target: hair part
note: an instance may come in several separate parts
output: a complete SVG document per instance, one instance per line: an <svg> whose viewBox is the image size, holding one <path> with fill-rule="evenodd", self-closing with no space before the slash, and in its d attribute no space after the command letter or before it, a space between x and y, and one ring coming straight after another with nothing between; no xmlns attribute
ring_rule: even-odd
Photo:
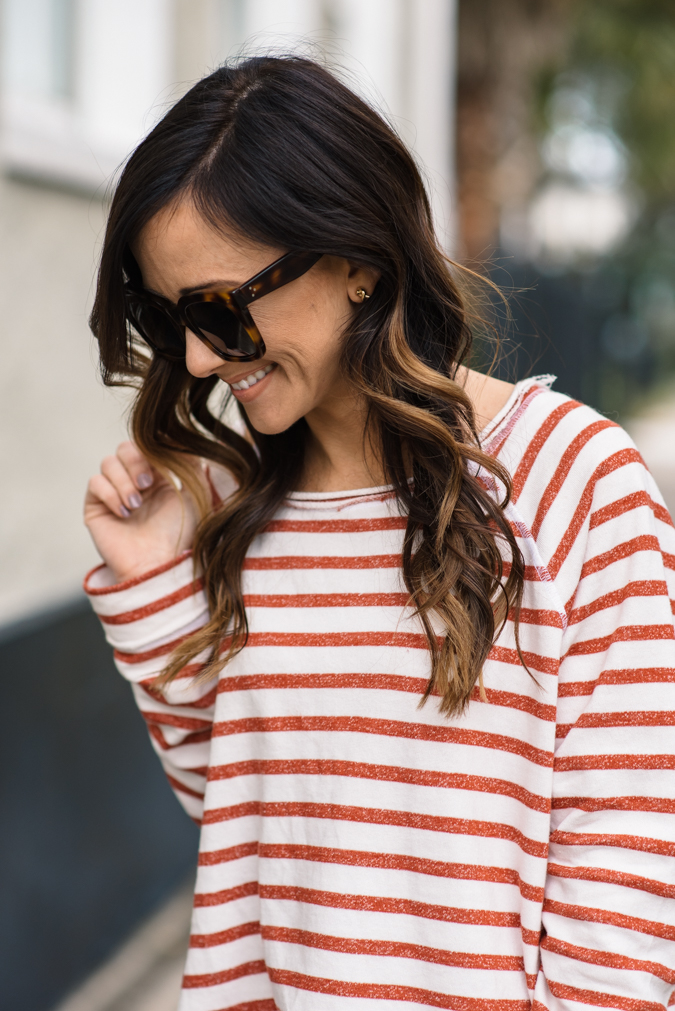
<svg viewBox="0 0 675 1011"><path fill-rule="evenodd" d="M304 418L276 436L257 433L247 421L251 442L232 430L208 406L218 377L192 378L184 365L149 356L125 320L123 280L141 280L129 246L152 216L175 200L190 198L206 220L220 228L225 223L248 237L274 247L339 256L377 271L381 279L343 335L342 370L369 407L367 436L380 451L384 470L407 517L402 556L402 576L429 645L431 669L427 692L440 695L442 711L461 713L482 675L483 664L510 611L518 614L523 587L524 562L504 510L510 494L509 473L480 447L472 404L454 376L471 347L472 332L459 291L434 235L428 198L415 162L397 135L375 111L318 63L302 57L258 57L222 67L195 85L167 114L131 156L114 195L106 233L91 324L99 342L105 382L135 382L139 388L132 415L133 439L154 465L177 473L199 502L202 494L189 458L198 456L229 469L239 488L215 509L206 509L195 539L195 560L201 570L210 609L210 622L177 646L160 681L165 683L190 664L206 678L214 674L246 645L249 628L240 584L246 551L302 477L308 428Z"/></svg>

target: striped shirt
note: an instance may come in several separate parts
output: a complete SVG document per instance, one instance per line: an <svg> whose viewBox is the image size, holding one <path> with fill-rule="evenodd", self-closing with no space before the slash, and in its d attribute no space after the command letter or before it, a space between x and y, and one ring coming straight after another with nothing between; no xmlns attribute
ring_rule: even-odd
<svg viewBox="0 0 675 1011"><path fill-rule="evenodd" d="M400 568L405 520L390 489L292 494L249 549L242 577L250 631L247 645L211 684L194 684L195 663L160 696L151 686L176 641L206 622L207 606L188 553L142 577L115 585L104 567L89 575L86 585L123 675L129 679L168 777L184 807L202 826L192 930L180 1011L299 1011L433 1007L464 1011L579 1011L584 1008L659 1011L675 1001L675 644L671 598L675 595L675 530L654 482L625 431L587 407L550 390L542 378L521 383L482 437L484 448L502 461L513 476L513 501L507 512L527 564L519 641L530 672L519 663L512 622L508 622L484 665L485 701L476 692L462 717L442 716L436 695L419 705L430 671L426 638L408 606Z"/></svg>

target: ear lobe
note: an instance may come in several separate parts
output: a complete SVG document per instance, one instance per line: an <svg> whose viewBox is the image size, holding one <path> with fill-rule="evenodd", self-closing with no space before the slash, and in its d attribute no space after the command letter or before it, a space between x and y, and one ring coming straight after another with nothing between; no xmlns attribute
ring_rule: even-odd
<svg viewBox="0 0 675 1011"><path fill-rule="evenodd" d="M350 301L358 305L370 298L378 281L380 276L379 272L359 265L350 263L350 267L348 277L348 294Z"/></svg>

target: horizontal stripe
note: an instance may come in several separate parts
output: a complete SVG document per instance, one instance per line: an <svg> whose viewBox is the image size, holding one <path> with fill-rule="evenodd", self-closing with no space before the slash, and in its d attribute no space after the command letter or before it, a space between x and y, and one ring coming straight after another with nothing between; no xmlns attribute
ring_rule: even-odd
<svg viewBox="0 0 675 1011"><path fill-rule="evenodd" d="M103 624L112 625L127 624L147 618L177 604L203 590L204 584L203 578L201 577L178 589L173 593L160 598L158 600L138 608L115 615L107 615L99 613L99 617Z"/></svg>
<svg viewBox="0 0 675 1011"><path fill-rule="evenodd" d="M261 924L257 921L243 923L229 929L207 934L194 934L190 936L189 947L194 948L209 948L233 942L243 937L255 935L261 933Z"/></svg>
<svg viewBox="0 0 675 1011"><path fill-rule="evenodd" d="M162 750L167 752L183 746L210 741L212 729L210 725L207 729L197 732L191 733L184 737L176 743L169 743L165 738L159 726L149 720L147 722L148 731L151 736L158 744Z"/></svg>
<svg viewBox="0 0 675 1011"><path fill-rule="evenodd" d="M634 796L625 796L623 797L603 797L599 798L581 797L554 797L552 801L552 808L557 810L572 808L587 811L603 811L612 810L635 811L650 811L669 814L675 814L675 801L667 798Z"/></svg>
<svg viewBox="0 0 675 1011"><path fill-rule="evenodd" d="M219 1011L278 1011L276 1004L272 998L259 1000L248 1001L234 1005L230 1005L226 1008L219 1009Z"/></svg>
<svg viewBox="0 0 675 1011"><path fill-rule="evenodd" d="M546 898L543 907L546 912L581 921L602 923L645 934L666 939L670 941L675 940L675 926L611 911L559 902Z"/></svg>
<svg viewBox="0 0 675 1011"><path fill-rule="evenodd" d="M230 888L208 893L195 893L194 900L195 909L220 905L258 894L259 886L257 881L251 881Z"/></svg>
<svg viewBox="0 0 675 1011"><path fill-rule="evenodd" d="M184 699L173 702L167 699L164 690L155 688L153 684L154 678L144 682L137 683L137 687L154 702L160 701L163 705L172 706L179 708L184 708L187 706L192 709L199 710L211 708L215 700L217 692L216 684L199 698L192 697L188 703ZM198 665L192 676L200 671L202 665Z"/></svg>
<svg viewBox="0 0 675 1011"><path fill-rule="evenodd" d="M286 673L272 674L257 674L221 677L216 692L245 692L263 690L304 689L318 690L335 689L360 689L366 691L397 691L423 695L428 683L426 679L395 674L361 673L335 673L318 672L305 674ZM556 707L518 693L499 690L487 686L485 690L488 704L510 708L528 713L548 722L554 722L556 714ZM478 687L472 693L472 701L483 704ZM438 692L433 690L432 695L438 696Z"/></svg>
<svg viewBox="0 0 675 1011"><path fill-rule="evenodd" d="M268 523L263 529L264 533L276 532L313 533L320 534L368 532L392 530L405 530L407 526L407 518L403 516L388 516L367 518L335 520L322 519L314 520L274 520Z"/></svg>
<svg viewBox="0 0 675 1011"><path fill-rule="evenodd" d="M256 571L307 569L374 569L401 568L403 557L399 554L347 556L280 556L246 557L243 564L243 570L258 570Z"/></svg>
<svg viewBox="0 0 675 1011"><path fill-rule="evenodd" d="M396 941L340 937L280 926L266 925L261 930L263 940L297 945L345 954L362 955L383 958L404 958L465 969L505 972L524 971L523 957L471 953L452 951L411 943Z"/></svg>
<svg viewBox="0 0 675 1011"><path fill-rule="evenodd" d="M563 625L562 615L557 611L546 609L540 609L521 607L518 613L518 619L520 624L527 624L534 625L538 627L550 627L562 629ZM509 611L509 620L515 623L515 610Z"/></svg>
<svg viewBox="0 0 675 1011"><path fill-rule="evenodd" d="M640 552L661 552L660 543L656 536L649 534L643 534L618 544L607 551L595 556L584 562L580 576L580 583L589 575L599 572L618 561L631 557Z"/></svg>
<svg viewBox="0 0 675 1011"><path fill-rule="evenodd" d="M261 608L268 607L272 608L287 607L293 608L340 607L405 607L411 599L407 593L335 593L327 594L320 593L316 594L244 594L244 606Z"/></svg>
<svg viewBox="0 0 675 1011"><path fill-rule="evenodd" d="M675 899L675 884L670 884L636 875L604 868L579 866L566 866L553 863L548 864L548 874L555 877L601 882L634 889L666 898Z"/></svg>
<svg viewBox="0 0 675 1011"><path fill-rule="evenodd" d="M442 862L404 854L380 853L356 850L348 850L314 846L270 843L260 845L260 857L268 859L295 859L315 862L406 871L438 877L462 880L474 880L513 885L519 889L524 898L537 902L543 901L544 890L522 881L517 871L511 868Z"/></svg>
<svg viewBox="0 0 675 1011"><path fill-rule="evenodd" d="M165 773L166 777L172 788L180 792L201 800L204 798L204 791L200 792L188 787L179 780L167 773Z"/></svg>
<svg viewBox="0 0 675 1011"><path fill-rule="evenodd" d="M554 763L555 772L584 771L592 769L603 769L607 770L626 769L642 770L675 769L675 755L671 754L658 755L632 754L601 754L597 755L584 755L556 757Z"/></svg>
<svg viewBox="0 0 675 1011"><path fill-rule="evenodd" d="M544 674L557 675L560 661L557 657L548 657L526 650L521 650L523 659L528 668ZM493 645L488 654L488 659L495 661L522 667L522 662L517 650L497 645Z"/></svg>
<svg viewBox="0 0 675 1011"><path fill-rule="evenodd" d="M621 1011L663 1011L663 1004L644 1000L643 998L635 999L578 987L548 979L548 986L553 996L601 1007L617 1009Z"/></svg>
<svg viewBox="0 0 675 1011"><path fill-rule="evenodd" d="M663 596L668 597L668 589L665 580L641 580L629 582L619 589L603 595L587 605L572 610L569 617L569 625L585 620L592 615L606 609L622 603L631 598L650 596Z"/></svg>
<svg viewBox="0 0 675 1011"><path fill-rule="evenodd" d="M182 985L184 989L190 989L217 986L245 976L268 973L264 961L258 960L245 963L230 969L212 973L195 975L184 975Z"/></svg>
<svg viewBox="0 0 675 1011"><path fill-rule="evenodd" d="M312 776L334 776L402 783L433 788L452 789L484 792L511 797L531 809L547 813L550 809L550 801L506 780L487 777L348 761L310 759L282 760L269 760L256 759L210 767L208 775L209 781L225 780L241 776L257 775Z"/></svg>
<svg viewBox="0 0 675 1011"><path fill-rule="evenodd" d="M654 501L646 491L637 491L598 509L590 516L589 526L591 530L610 520L618 517L637 508L646 507L652 510L657 519L673 527L673 522L667 510L660 504Z"/></svg>
<svg viewBox="0 0 675 1011"><path fill-rule="evenodd" d="M516 754L538 765L548 767L553 764L553 754L533 746L514 737L470 730L449 725L434 725L356 716L290 716L286 717L255 717L213 723L213 737L245 733L297 732L306 733L322 732L337 733L359 733L451 744L469 745Z"/></svg>
<svg viewBox="0 0 675 1011"><path fill-rule="evenodd" d="M625 971L634 971L648 973L667 982L675 984L675 970L660 963L627 957L623 955L577 946L556 938L549 934L543 938L541 945L542 950L548 951L589 964L598 965Z"/></svg>
<svg viewBox="0 0 675 1011"><path fill-rule="evenodd" d="M198 863L199 866L211 866L244 858L258 853L259 845L257 841L255 841L217 850L199 852Z"/></svg>
<svg viewBox="0 0 675 1011"><path fill-rule="evenodd" d="M146 662L150 660L163 658L167 656L183 642L188 638L189 632L159 646L147 650L130 652L123 651L116 648L113 652L114 658L118 661L125 664L137 664Z"/></svg>
<svg viewBox="0 0 675 1011"><path fill-rule="evenodd" d="M675 843L666 840L647 838L639 836L624 834L580 833L553 831L550 837L551 842L571 846L602 846L615 847L643 852L648 852L666 856L675 856Z"/></svg>
<svg viewBox="0 0 675 1011"><path fill-rule="evenodd" d="M627 669L609 670L602 671L595 680L564 683L559 686L559 696L564 697L593 694L595 686L656 683L675 683L675 668L631 668Z"/></svg>
<svg viewBox="0 0 675 1011"><path fill-rule="evenodd" d="M337 909L413 916L443 922L520 929L520 915L516 912L503 912L484 909L472 909L433 904L406 898L332 892L298 886L276 885L260 883L260 900L289 901Z"/></svg>
<svg viewBox="0 0 675 1011"><path fill-rule="evenodd" d="M293 673L229 675L225 672L217 687L218 693L225 692L274 691L288 689L360 689L366 691L401 691L420 695L424 693L428 683L427 679L394 674L378 673L336 673L316 672L304 674Z"/></svg>
<svg viewBox="0 0 675 1011"><path fill-rule="evenodd" d="M638 710L634 711L595 713L583 713L576 722L577 728L625 727L629 726L638 727L663 727L675 725L675 712L663 710L651 711Z"/></svg>
<svg viewBox="0 0 675 1011"><path fill-rule="evenodd" d="M270 632L250 633L247 640L247 648L264 647L306 648L357 647L381 647L385 646L428 650L428 641L424 633L387 632Z"/></svg>
<svg viewBox="0 0 675 1011"><path fill-rule="evenodd" d="M672 624L653 624L647 625L624 626L617 628L610 634L605 636L573 643L563 658L605 652L612 644L620 642L642 642L658 640L670 640L675 639L675 631Z"/></svg>
<svg viewBox="0 0 675 1011"><path fill-rule="evenodd" d="M272 802L253 801L220 808L212 808L204 812L203 824L211 824L236 818L254 815L270 818L312 818L412 828L447 834L460 834L501 840L513 843L524 852L535 856L546 857L548 849L547 843L528 838L517 827L497 822L456 818L412 812L355 806L301 802Z"/></svg>
<svg viewBox="0 0 675 1011"><path fill-rule="evenodd" d="M270 979L278 985L331 996L412 1003L454 1011L531 1011L531 1004L529 1000L518 1000L478 998L455 996L414 987L392 984L358 983L312 976L290 970L268 967Z"/></svg>
<svg viewBox="0 0 675 1011"><path fill-rule="evenodd" d="M84 588L89 597L94 598L120 593L145 583L177 567L190 557L192 552L187 550L165 563L147 572L115 584L111 586L99 587L92 587L90 582L93 575L107 567L103 565L99 565L89 572L85 580Z"/></svg>
<svg viewBox="0 0 675 1011"><path fill-rule="evenodd" d="M142 715L145 720L155 725L173 727L191 731L207 731L210 733L212 725L211 721L200 718L184 716L171 713L143 710Z"/></svg>

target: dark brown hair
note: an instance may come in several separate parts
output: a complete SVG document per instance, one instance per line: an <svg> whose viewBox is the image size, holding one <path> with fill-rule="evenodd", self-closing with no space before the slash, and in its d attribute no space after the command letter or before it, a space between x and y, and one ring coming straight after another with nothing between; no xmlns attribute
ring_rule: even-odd
<svg viewBox="0 0 675 1011"><path fill-rule="evenodd" d="M163 678L168 680L206 648L211 658L205 673L213 673L246 644L247 622L240 576L248 548L301 479L308 428L304 418L277 435L262 435L249 427L253 444L231 430L208 407L218 378L194 379L182 364L147 356L124 318L124 277L142 283L129 245L153 215L177 198L188 197L208 220L279 249L314 251L344 258L379 271L380 280L343 335L343 371L369 406L369 431L407 520L402 559L404 581L428 639L432 669L427 692L439 692L445 713L461 712L471 695L489 650L511 608L518 609L523 587L523 560L504 512L510 489L509 474L480 448L471 401L453 377L471 345L471 328L448 262L435 241L427 195L411 154L381 117L321 65L303 57L259 57L222 67L195 85L167 114L131 156L115 191L106 232L91 327L98 339L105 382L136 382L139 388L133 411L133 438L150 460L177 473L199 499L199 492L187 453L228 467L239 485L234 495L202 518L194 552L204 577L211 619L176 649ZM487 490L485 479L501 488L501 502ZM504 566L499 541L509 562Z"/></svg>

